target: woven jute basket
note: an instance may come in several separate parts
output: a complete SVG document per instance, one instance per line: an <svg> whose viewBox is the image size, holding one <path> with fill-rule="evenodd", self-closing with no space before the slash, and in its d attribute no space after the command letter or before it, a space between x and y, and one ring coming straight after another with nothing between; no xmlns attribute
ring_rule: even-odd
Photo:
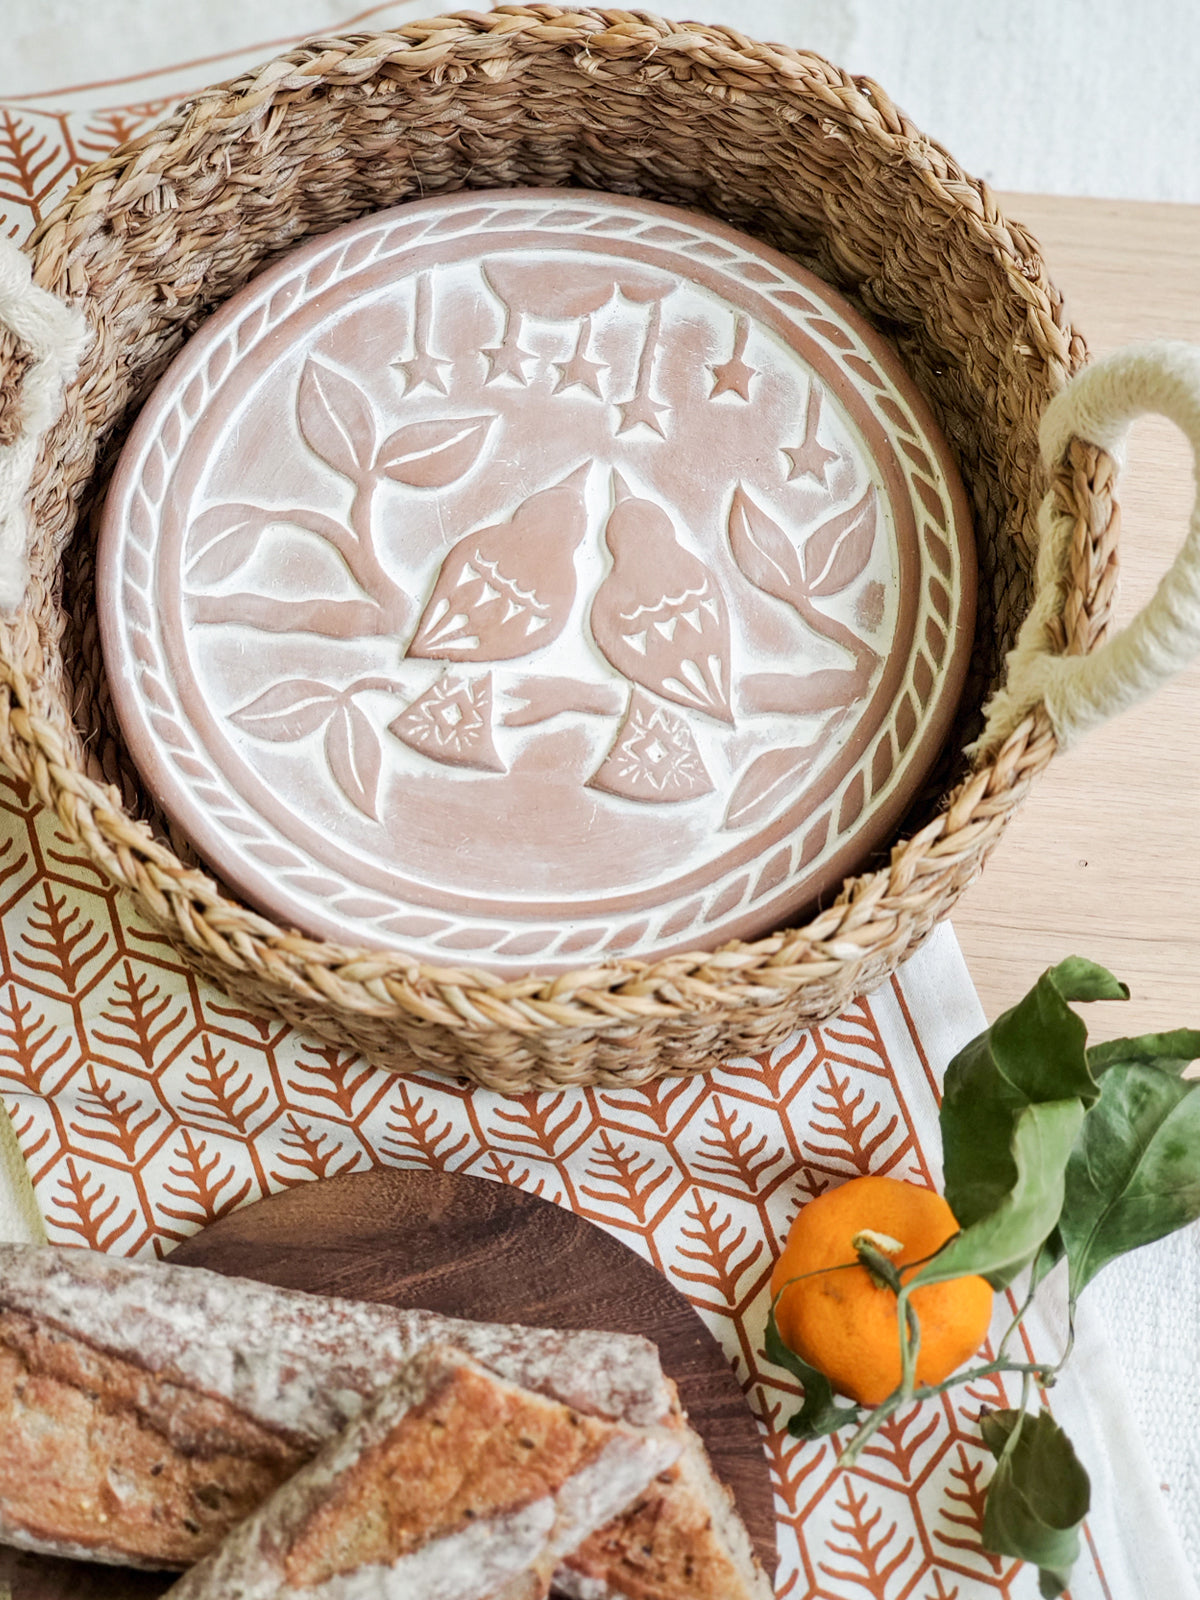
<svg viewBox="0 0 1200 1600"><path fill-rule="evenodd" d="M238 1000L397 1069L431 1067L513 1093L541 1086L638 1083L770 1048L794 1029L833 1014L913 952L976 874L1057 741L1043 706L967 760L1031 596L1036 507L1049 486L1071 527L1069 565L1045 626L1054 651L1086 655L1105 631L1112 589L1115 529L1112 458L1076 439L1048 477L1039 465L1038 419L1086 355L1028 233L1002 216L990 194L909 123L878 88L807 54L629 12L509 7L307 44L232 82L204 92L153 131L90 168L27 245L38 285L81 306L94 335L32 474L30 588L18 613L0 622L0 756L55 813L67 835L200 970ZM458 188L533 185L597 187L709 212L790 255L842 291L890 340L938 416L968 485L978 544L981 589L971 677L936 795L927 795L889 854L801 928L655 963L613 959L567 975L506 978L315 942L279 928L235 900L156 816L125 756L113 721L98 650L92 583L94 511L121 442L154 381L201 320L286 249L367 212ZM26 358L17 340L0 332L0 423L16 414Z"/></svg>

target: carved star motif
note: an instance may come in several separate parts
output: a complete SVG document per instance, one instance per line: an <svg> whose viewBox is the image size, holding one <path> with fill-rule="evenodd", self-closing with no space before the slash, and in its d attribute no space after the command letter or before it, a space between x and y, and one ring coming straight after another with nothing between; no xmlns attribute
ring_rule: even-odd
<svg viewBox="0 0 1200 1600"><path fill-rule="evenodd" d="M536 362L536 356L515 342L485 349L481 352L488 361L489 369L485 382L490 383L502 377L511 377L522 386L527 386L529 379L524 369L527 362Z"/></svg>
<svg viewBox="0 0 1200 1600"><path fill-rule="evenodd" d="M648 394L636 395L630 400L616 405L622 419L616 431L621 435L639 424L645 424L661 437L666 438L664 419L670 415L671 406L657 404Z"/></svg>
<svg viewBox="0 0 1200 1600"><path fill-rule="evenodd" d="M785 447L782 452L790 459L791 465L788 475L788 482L805 475L812 475L823 487L826 482L826 472L829 464L838 459L838 452L822 447L814 429L798 446L790 448Z"/></svg>
<svg viewBox="0 0 1200 1600"><path fill-rule="evenodd" d="M411 360L392 362L393 367L404 377L406 394L425 384L444 396L448 393L445 376L452 368L452 362L437 358L425 350L418 350Z"/></svg>
<svg viewBox="0 0 1200 1600"><path fill-rule="evenodd" d="M820 444L818 435L823 392L815 382L810 386L806 411L804 435L800 445L790 448L784 447L783 453L790 458L791 466L788 475L788 482L806 475L813 476L824 488L826 481L826 471L830 463L840 458L838 452L830 450Z"/></svg>
<svg viewBox="0 0 1200 1600"><path fill-rule="evenodd" d="M709 397L714 398L724 393L736 393L743 401L750 401L749 388L751 380L757 374L757 370L748 364L736 354L731 359L723 363L710 365L709 369L715 381Z"/></svg>
<svg viewBox="0 0 1200 1600"><path fill-rule="evenodd" d="M588 390L599 398L603 398L600 383L600 376L607 369L606 364L594 361L578 350L566 362L555 364L555 369L560 375L553 392L557 394L573 386L579 386Z"/></svg>

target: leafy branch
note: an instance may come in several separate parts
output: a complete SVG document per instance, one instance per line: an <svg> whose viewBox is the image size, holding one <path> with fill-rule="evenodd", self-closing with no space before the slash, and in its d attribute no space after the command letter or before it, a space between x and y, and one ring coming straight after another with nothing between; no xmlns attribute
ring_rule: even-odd
<svg viewBox="0 0 1200 1600"><path fill-rule="evenodd" d="M997 1462L986 1496L982 1535L985 1550L1037 1563L1043 1597L1062 1593L1080 1549L1080 1528L1089 1508L1090 1481L1067 1436L1049 1412L1029 1410L1033 1388L1051 1389L1074 1346L1074 1312L1081 1292L1107 1263L1200 1218L1200 1080L1185 1080L1182 1070L1200 1055L1200 1031L1184 1029L1088 1046L1086 1028L1071 1002L1128 998L1128 989L1104 969L1074 956L1044 973L1028 996L965 1047L947 1068L940 1116L946 1199L960 1228L934 1254L899 1271L884 1242L865 1232L854 1238L855 1260L844 1264L847 1270L865 1269L895 1296L901 1379L891 1394L869 1412L837 1404L831 1382L782 1343L774 1307L791 1282L780 1287L768 1317L766 1355L798 1378L804 1389L804 1406L787 1424L792 1435L813 1439L856 1424L839 1464L850 1469L881 1426L909 1404L1003 1373L1023 1380L1020 1406L980 1412L981 1437ZM1002 1289L1028 1268L1028 1287L992 1359L935 1383L916 1383L922 1328L912 1297L923 1287L977 1274ZM1019 1362L1008 1351L1052 1266L1066 1258L1070 1335L1058 1360Z"/></svg>
<svg viewBox="0 0 1200 1600"><path fill-rule="evenodd" d="M798 715L829 714L811 744L770 749L751 761L734 786L721 827L734 830L761 821L809 770L846 716L848 708L864 699L881 658L868 642L837 618L822 611L819 601L838 595L859 580L870 562L877 526L877 494L872 486L856 502L831 516L810 533L800 548L738 483L733 494L727 528L731 551L743 575L759 590L790 606L809 629L851 655L853 668L823 669L801 677L767 673L746 675L739 692L743 711Z"/></svg>
<svg viewBox="0 0 1200 1600"><path fill-rule="evenodd" d="M870 645L837 619L823 612L816 602L841 593L859 579L869 563L874 544L878 516L877 495L872 485L856 503L833 515L811 532L799 551L781 527L750 497L741 483L735 488L728 521L728 535L733 556L749 581L764 592L790 605L813 631L849 652L865 682L880 660Z"/></svg>
<svg viewBox="0 0 1200 1600"><path fill-rule="evenodd" d="M380 739L368 717L355 703L355 694L375 690L394 694L396 686L384 677L363 677L339 690L312 679L292 679L276 684L231 714L230 721L253 736L272 742L292 742L325 727L324 749L330 772L344 794L359 811L377 821L377 802L382 763Z"/></svg>
<svg viewBox="0 0 1200 1600"><path fill-rule="evenodd" d="M388 479L418 489L441 489L463 477L474 466L492 426L494 417L452 417L402 425L381 440L371 400L352 378L312 357L301 371L296 398L296 420L302 440L323 464L351 483L354 492L345 522L309 507L270 508L242 502L225 502L207 509L190 527L188 537L188 578L201 587L223 582L247 563L269 526L295 527L320 539L338 555L365 598L361 600L290 600L262 594L194 594L191 613L198 623L226 623L232 618L268 632L306 631L337 639L401 633L413 618L414 600L383 566L376 549L374 527L377 492Z"/></svg>

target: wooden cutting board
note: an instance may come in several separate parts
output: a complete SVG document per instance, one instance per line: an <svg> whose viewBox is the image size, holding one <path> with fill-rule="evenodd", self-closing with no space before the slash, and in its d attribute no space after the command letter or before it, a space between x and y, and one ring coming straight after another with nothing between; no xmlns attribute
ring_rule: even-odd
<svg viewBox="0 0 1200 1600"><path fill-rule="evenodd" d="M651 1337L720 1478L730 1487L766 1570L776 1568L773 1491L757 1425L724 1354L692 1307L659 1270L601 1228L555 1205L501 1183L455 1174L381 1169L298 1186L225 1217L178 1247L171 1260L293 1289L427 1309L475 1320L518 1322L544 1327L602 1329ZM7 1581L13 1600L148 1600L165 1592L171 1579L0 1551L0 1596Z"/></svg>

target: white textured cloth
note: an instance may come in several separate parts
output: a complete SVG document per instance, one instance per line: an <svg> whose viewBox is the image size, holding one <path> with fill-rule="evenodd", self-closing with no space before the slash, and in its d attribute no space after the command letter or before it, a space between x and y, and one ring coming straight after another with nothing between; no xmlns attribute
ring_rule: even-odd
<svg viewBox="0 0 1200 1600"><path fill-rule="evenodd" d="M1112 1384L1122 1392L1139 1427L1132 1446L1147 1455L1152 1478L1167 1503L1192 1573L1200 1572L1200 1328L1200 1230L1195 1226L1111 1264L1089 1289L1089 1307L1109 1331Z"/></svg>

